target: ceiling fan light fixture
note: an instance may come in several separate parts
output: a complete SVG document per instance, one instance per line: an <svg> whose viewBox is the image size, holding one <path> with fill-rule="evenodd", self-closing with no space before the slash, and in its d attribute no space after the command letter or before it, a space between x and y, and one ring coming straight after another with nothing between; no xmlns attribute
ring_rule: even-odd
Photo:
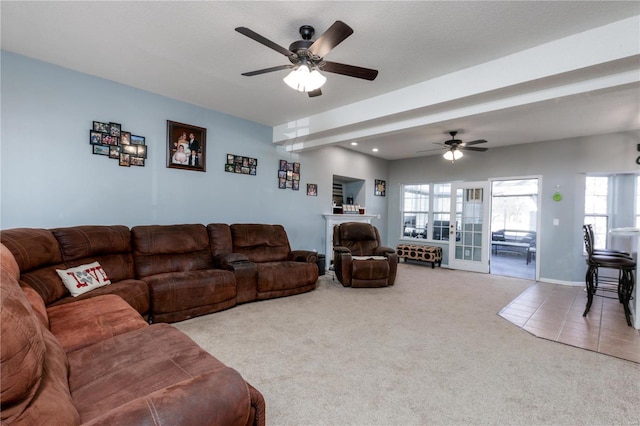
<svg viewBox="0 0 640 426"><path fill-rule="evenodd" d="M459 150L454 148L450 148L452 149L446 151L443 155L444 158L449 161L454 161L459 159L463 157L463 153Z"/></svg>
<svg viewBox="0 0 640 426"><path fill-rule="evenodd" d="M318 89L323 86L326 81L326 77L321 74L317 69L310 70L307 64L301 64L301 65L289 73L283 80L291 88L300 92L310 92Z"/></svg>

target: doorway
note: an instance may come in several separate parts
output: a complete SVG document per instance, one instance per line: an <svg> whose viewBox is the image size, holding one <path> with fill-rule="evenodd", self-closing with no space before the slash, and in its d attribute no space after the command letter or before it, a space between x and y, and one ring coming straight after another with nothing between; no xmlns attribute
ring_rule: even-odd
<svg viewBox="0 0 640 426"><path fill-rule="evenodd" d="M491 234L490 274L534 280L537 278L538 236L539 178L522 178L524 179L493 180L491 186Z"/></svg>

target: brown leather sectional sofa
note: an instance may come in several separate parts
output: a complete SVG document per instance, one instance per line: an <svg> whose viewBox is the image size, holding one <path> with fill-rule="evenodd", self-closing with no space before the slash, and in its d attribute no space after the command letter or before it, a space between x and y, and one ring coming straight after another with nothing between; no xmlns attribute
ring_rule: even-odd
<svg viewBox="0 0 640 426"><path fill-rule="evenodd" d="M277 225L240 224L160 225L127 228L123 226L81 226L46 230L27 228L0 231L1 279L1 420L3 424L157 424L265 425L265 399L234 370L224 365L171 325L163 324L229 308L238 303L296 294L314 289L318 278L317 257L313 252L291 251L284 228ZM73 298L57 275L56 269L65 269L98 261L112 282Z"/></svg>

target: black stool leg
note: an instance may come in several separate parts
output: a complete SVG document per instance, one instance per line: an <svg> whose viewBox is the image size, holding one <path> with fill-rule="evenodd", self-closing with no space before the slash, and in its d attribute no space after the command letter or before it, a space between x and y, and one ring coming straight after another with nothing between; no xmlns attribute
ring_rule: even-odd
<svg viewBox="0 0 640 426"><path fill-rule="evenodd" d="M621 272L621 276L619 288L619 297L623 306L625 314L626 319L628 326L632 326L629 304L633 290L634 286L634 281L633 270L629 269L623 269Z"/></svg>
<svg viewBox="0 0 640 426"><path fill-rule="evenodd" d="M593 301L593 296L595 292L594 278L597 269L593 265L589 265L587 269L586 277L585 278L588 301L584 312L582 317L586 317L589 311Z"/></svg>

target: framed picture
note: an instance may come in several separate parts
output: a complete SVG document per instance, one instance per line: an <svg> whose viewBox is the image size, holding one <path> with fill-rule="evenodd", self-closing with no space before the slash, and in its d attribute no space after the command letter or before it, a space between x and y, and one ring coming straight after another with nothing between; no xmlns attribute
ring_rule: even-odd
<svg viewBox="0 0 640 426"><path fill-rule="evenodd" d="M131 144L140 145L145 145L145 139L143 136L133 135L129 134Z"/></svg>
<svg viewBox="0 0 640 426"><path fill-rule="evenodd" d="M375 183L374 195L379 196L385 196L386 194L386 181L382 180L377 180L376 178Z"/></svg>
<svg viewBox="0 0 640 426"><path fill-rule="evenodd" d="M125 153L132 155L137 155L138 152L137 147L138 146L132 145L122 145L122 151Z"/></svg>
<svg viewBox="0 0 640 426"><path fill-rule="evenodd" d="M137 152L136 155L141 158L147 158L147 149L146 145L137 145L136 148L137 148Z"/></svg>
<svg viewBox="0 0 640 426"><path fill-rule="evenodd" d="M119 158L119 164L120 166L129 167L130 165L130 154L122 153L121 151Z"/></svg>
<svg viewBox="0 0 640 426"><path fill-rule="evenodd" d="M317 184L308 183L307 186L307 196L317 196Z"/></svg>
<svg viewBox="0 0 640 426"><path fill-rule="evenodd" d="M104 155L108 156L109 154L109 146L103 145L93 145L93 154L100 155Z"/></svg>
<svg viewBox="0 0 640 426"><path fill-rule="evenodd" d="M126 131L121 131L120 136L120 144L123 145L127 145L131 144L131 133Z"/></svg>
<svg viewBox="0 0 640 426"><path fill-rule="evenodd" d="M91 130L90 133L90 144L94 145L98 145L103 143L102 140L102 132Z"/></svg>
<svg viewBox="0 0 640 426"><path fill-rule="evenodd" d="M289 162L285 160L279 160L278 177L279 189L291 189L296 191L300 189L300 175L301 167L300 163Z"/></svg>
<svg viewBox="0 0 640 426"><path fill-rule="evenodd" d="M93 121L93 130L97 132L105 133L109 133L110 131L110 127L108 123Z"/></svg>
<svg viewBox="0 0 640 426"><path fill-rule="evenodd" d="M145 164L145 159L140 157L138 157L130 156L130 165L133 166L142 166L142 168Z"/></svg>
<svg viewBox="0 0 640 426"><path fill-rule="evenodd" d="M113 159L119 159L120 157L120 146L109 145L109 157Z"/></svg>
<svg viewBox="0 0 640 426"><path fill-rule="evenodd" d="M117 123L109 123L109 131L110 135L116 137L120 137L121 131L121 124Z"/></svg>
<svg viewBox="0 0 640 426"><path fill-rule="evenodd" d="M231 154L227 154L226 158L226 162L224 168L225 172L253 175L255 176L257 173L257 166L258 160L254 158L247 157Z"/></svg>
<svg viewBox="0 0 640 426"><path fill-rule="evenodd" d="M173 168L206 172L206 128L199 127L187 124L175 122L167 120L167 168ZM132 135L132 144L134 139L134 135Z"/></svg>

